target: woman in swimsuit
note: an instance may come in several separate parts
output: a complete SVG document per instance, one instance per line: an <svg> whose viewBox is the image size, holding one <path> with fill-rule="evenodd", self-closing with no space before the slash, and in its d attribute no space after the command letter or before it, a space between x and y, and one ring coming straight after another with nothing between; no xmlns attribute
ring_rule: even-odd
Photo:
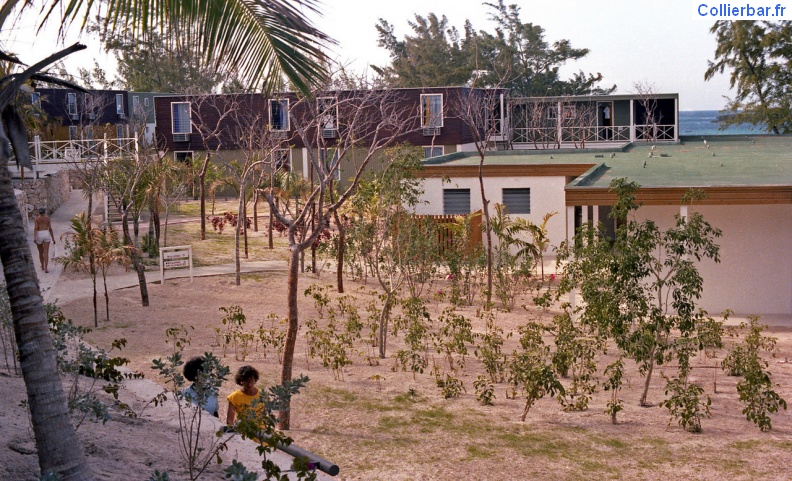
<svg viewBox="0 0 792 481"><path fill-rule="evenodd" d="M50 218L45 215L46 209L44 208L39 208L39 214L34 221L34 238L38 249L41 266L45 273L48 273L49 247L50 241L55 245L54 234L52 230Z"/></svg>

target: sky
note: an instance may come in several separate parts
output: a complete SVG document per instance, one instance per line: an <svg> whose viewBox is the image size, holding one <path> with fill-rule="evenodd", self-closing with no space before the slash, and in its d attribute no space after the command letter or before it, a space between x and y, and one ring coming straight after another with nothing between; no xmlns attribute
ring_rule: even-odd
<svg viewBox="0 0 792 481"><path fill-rule="evenodd" d="M590 48L590 55L562 67L562 76L567 77L578 71L603 73L605 86L616 84L618 93L631 93L635 83L648 83L661 93L680 93L680 110L718 110L725 106L724 96L730 95L727 75L719 75L706 83L703 79L709 60L714 59L715 37L708 32L714 20L693 17L691 0L540 0L507 0L505 4L516 3L521 7L521 20L542 26L545 30L545 40L551 43L561 39L569 39L574 48ZM407 0L385 1L359 0L321 0L322 16L311 15L317 27L338 41L331 49L331 56L359 72L367 70L369 65L388 65L388 52L377 45L376 23L382 17L394 26L397 38L412 33L408 23L416 14L424 16L430 13L447 16L450 25L461 31L467 18L477 30L494 31L494 25L488 18L492 9L477 0ZM53 50L55 39L51 32L36 36L34 31L35 15L31 9L10 37L4 38L6 47L15 52L28 63L34 62ZM113 59L101 51L97 42L82 38L89 46L87 51L72 55L66 65L92 66L94 57L105 68L113 70ZM71 35L68 41L74 41L77 35Z"/></svg>

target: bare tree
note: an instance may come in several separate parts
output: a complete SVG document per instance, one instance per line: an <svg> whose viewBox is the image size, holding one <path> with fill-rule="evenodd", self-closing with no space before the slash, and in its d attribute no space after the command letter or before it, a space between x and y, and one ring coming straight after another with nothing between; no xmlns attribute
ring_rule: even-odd
<svg viewBox="0 0 792 481"><path fill-rule="evenodd" d="M596 127L596 107L594 103L583 101L576 101L568 96L560 102L559 133L558 146L562 142L572 142L575 148L585 148L586 141L596 139L597 134Z"/></svg>
<svg viewBox="0 0 792 481"><path fill-rule="evenodd" d="M646 81L633 83L633 88L639 104L644 109L643 126L643 139L647 142L653 142L657 140L658 130L658 126L661 122L662 116L658 108L657 97L657 90L655 85Z"/></svg>
<svg viewBox="0 0 792 481"><path fill-rule="evenodd" d="M459 118L467 125L477 153L479 157L478 176L484 222L484 231L487 242L486 259L487 279L486 298L487 310L491 304L492 290L492 229L489 208L489 200L486 195L483 177L484 162L487 152L495 149L498 136L507 131L505 124L505 117L504 90L498 88L476 89L462 89L450 107L451 115Z"/></svg>
<svg viewBox="0 0 792 481"><path fill-rule="evenodd" d="M199 134L201 141L204 155L201 166L197 173L200 189L200 240L206 240L206 176L213 154L225 144L233 143L233 124L232 120L239 107L239 100L238 95L196 95L189 98L191 109L191 122L193 130Z"/></svg>
<svg viewBox="0 0 792 481"><path fill-rule="evenodd" d="M279 170L289 168L283 162L284 158L280 154L285 151L288 156L289 140L275 135L267 128L268 116L251 108L240 108L235 111L234 116L237 133L237 143L242 152L242 160L228 163L229 175L226 182L238 191L238 222L235 232L235 251L236 285L241 285L240 264L240 232L244 232L245 240L245 257L248 257L247 244L247 201L250 196L256 204L259 191L258 186L265 172L269 173L270 177ZM254 216L258 215L254 205ZM272 227L270 224L270 235Z"/></svg>
<svg viewBox="0 0 792 481"><path fill-rule="evenodd" d="M335 212L348 200L357 186L364 171L374 157L385 148L395 143L399 135L413 128L416 119L401 106L396 93L388 89L367 88L340 92L315 92L313 96L301 99L291 107L291 119L297 136L305 146L309 164L315 174L314 182L304 204L288 215L276 201L275 192L269 189L263 191L275 218L286 226L289 246L289 265L287 293L288 313L288 326L285 344L281 380L284 384L292 379L294 352L299 321L297 299L300 255L313 244L328 225ZM337 107L338 117L337 129L331 142L324 142L322 120L317 103L317 98L330 98ZM351 177L345 188L340 189L337 196L330 196L331 189L337 182L342 165ZM290 411L285 409L280 412L281 429L289 429ZM316 214L313 228L309 230L312 214Z"/></svg>

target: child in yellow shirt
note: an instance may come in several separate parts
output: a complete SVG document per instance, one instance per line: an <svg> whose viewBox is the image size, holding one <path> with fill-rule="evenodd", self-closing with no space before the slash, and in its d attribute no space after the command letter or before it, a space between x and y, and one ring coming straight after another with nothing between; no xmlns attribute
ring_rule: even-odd
<svg viewBox="0 0 792 481"><path fill-rule="evenodd" d="M259 373L255 368L249 365L246 365L239 368L235 376L235 382L242 388L227 395L228 405L227 419L226 422L228 426L233 426L237 415L247 408L254 399L258 397L259 389L255 387L259 379Z"/></svg>

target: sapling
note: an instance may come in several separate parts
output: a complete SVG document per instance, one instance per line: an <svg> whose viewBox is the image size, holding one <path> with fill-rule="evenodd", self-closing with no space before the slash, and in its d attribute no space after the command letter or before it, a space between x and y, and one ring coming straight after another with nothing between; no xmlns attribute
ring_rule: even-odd
<svg viewBox="0 0 792 481"><path fill-rule="evenodd" d="M667 408L672 417L669 421L669 425L676 419L679 425L684 429L692 433L698 433L702 431L701 421L702 417L710 417L711 400L709 396L702 398L704 389L689 380L690 367L690 358L698 348L699 339L689 338L682 337L675 341L675 348L679 365L679 374L677 379L666 378L665 394L669 397L660 403Z"/></svg>
<svg viewBox="0 0 792 481"><path fill-rule="evenodd" d="M495 383L499 383L505 381L506 357L502 350L505 339L511 337L511 332L504 337L502 328L495 326L495 317L493 311L487 311L485 322L486 328L485 333L478 336L480 340L477 344L474 351L475 356L482 362L490 380Z"/></svg>
<svg viewBox="0 0 792 481"><path fill-rule="evenodd" d="M605 413L610 415L613 424L617 424L617 414L623 410L623 401L618 397L618 393L622 386L624 373L624 364L621 356L615 362L607 366L604 372L606 378L603 384L604 391L610 391L610 398L607 403Z"/></svg>
<svg viewBox="0 0 792 481"><path fill-rule="evenodd" d="M774 352L777 338L761 335L766 326L760 325L758 316L750 316L748 325L741 323L741 330L748 326L748 332L740 345L736 346L724 360L722 366L731 373L739 373L744 378L737 383L737 390L740 401L744 406L742 412L748 420L757 425L762 432L771 430L772 422L769 415L777 412L781 409L787 410L787 402L774 390L768 369L768 362L760 357L760 351Z"/></svg>
<svg viewBox="0 0 792 481"><path fill-rule="evenodd" d="M480 374L474 382L476 398L482 405L493 405L492 401L495 397L493 385L487 377Z"/></svg>
<svg viewBox="0 0 792 481"><path fill-rule="evenodd" d="M554 396L558 393L564 394L564 388L557 378L550 362L550 348L543 343L542 334L547 330L543 325L530 321L526 324L519 327L520 337L520 350L513 352L509 361L508 381L514 395L518 386L527 398L520 419L524 421L529 411L536 401L547 395Z"/></svg>

